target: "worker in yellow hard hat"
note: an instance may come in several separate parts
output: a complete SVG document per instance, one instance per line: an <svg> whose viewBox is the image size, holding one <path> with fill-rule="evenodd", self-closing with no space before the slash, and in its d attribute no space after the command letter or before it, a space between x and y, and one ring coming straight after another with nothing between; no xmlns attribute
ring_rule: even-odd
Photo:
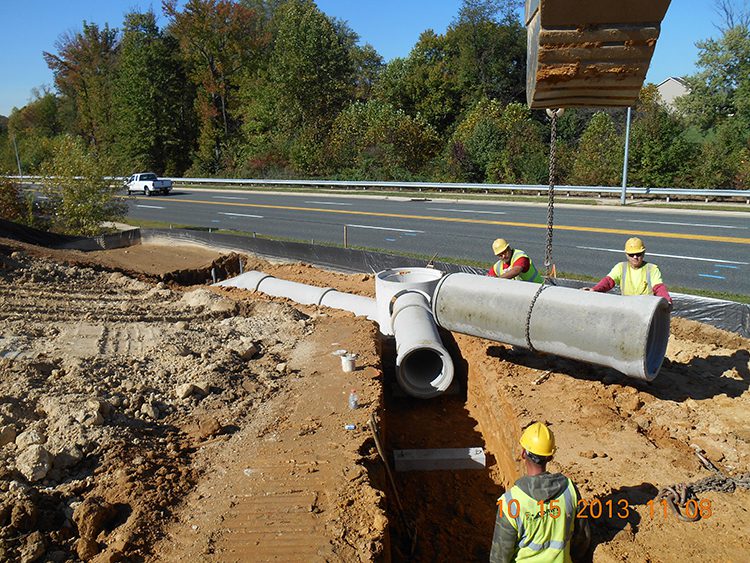
<svg viewBox="0 0 750 563"><path fill-rule="evenodd" d="M561 473L548 473L546 467L555 452L555 438L550 428L545 423L535 422L525 429L520 439L521 457L525 464L526 475L515 482L514 486L497 500L498 509L490 557L491 563L503 563L513 561L527 561L531 563L569 563L584 556L590 546L590 529L588 520L576 518L580 494L572 481Z"/></svg>
<svg viewBox="0 0 750 563"><path fill-rule="evenodd" d="M672 307L672 299L662 279L661 273L657 265L645 261L645 246L641 238L633 237L627 240L624 249L627 257L627 261L616 264L609 273L593 287L583 289L598 292L608 292L616 285L620 286L621 295L653 295L664 298Z"/></svg>
<svg viewBox="0 0 750 563"><path fill-rule="evenodd" d="M488 272L487 276L509 279L513 279L538 283L543 283L543 279L527 254L523 251L518 249L513 249L505 239L499 238L492 243L493 253L498 257L498 261L492 266Z"/></svg>

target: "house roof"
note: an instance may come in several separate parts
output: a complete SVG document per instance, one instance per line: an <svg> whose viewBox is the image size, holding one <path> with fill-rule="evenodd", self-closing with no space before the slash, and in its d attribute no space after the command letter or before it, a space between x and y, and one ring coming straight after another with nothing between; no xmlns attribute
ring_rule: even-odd
<svg viewBox="0 0 750 563"><path fill-rule="evenodd" d="M683 86L687 88L688 86L687 82L683 79L684 78L671 76L661 82L657 85L657 88L661 86L670 81L675 81L679 83Z"/></svg>

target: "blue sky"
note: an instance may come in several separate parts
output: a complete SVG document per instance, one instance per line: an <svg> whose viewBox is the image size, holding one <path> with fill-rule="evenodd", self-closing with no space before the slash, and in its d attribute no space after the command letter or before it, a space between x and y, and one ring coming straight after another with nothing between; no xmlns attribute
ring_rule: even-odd
<svg viewBox="0 0 750 563"><path fill-rule="evenodd" d="M55 43L62 33L80 31L83 20L101 25L108 22L111 27L120 27L124 13L136 9L144 10L151 7L160 15L161 1L155 0L0 0L0 115L8 115L14 106L21 107L30 100L32 88L53 85L53 78L42 56L43 51L56 52ZM407 55L422 31L430 28L442 34L458 12L462 0L318 0L317 5L327 14L349 22L350 27L360 35L362 43L370 43L386 60ZM663 25L647 80L658 83L670 76L681 76L694 73L697 56L696 41L718 36L715 24L720 21L714 10L714 0L672 0Z"/></svg>

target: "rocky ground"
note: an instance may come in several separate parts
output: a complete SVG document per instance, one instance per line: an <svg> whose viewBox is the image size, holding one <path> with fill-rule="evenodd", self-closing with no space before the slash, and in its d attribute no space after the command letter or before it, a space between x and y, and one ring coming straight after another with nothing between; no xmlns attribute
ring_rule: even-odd
<svg viewBox="0 0 750 563"><path fill-rule="evenodd" d="M517 439L526 423L541 419L552 423L560 448L552 467L573 477L589 505L603 505L603 514L587 513L594 529L594 561L745 560L750 533L749 492L719 478L701 494L703 519L684 523L651 501L661 487L711 476L694 453L697 448L727 476L750 472L750 357L748 340L693 322L674 318L665 368L653 383L634 382L614 372L548 356L537 357L496 343L462 335L446 335L460 371L458 394L421 402L395 394L389 380L388 343L380 343L375 325L346 313L303 306L238 290L209 289L210 269L222 276L237 270L237 257L195 247L142 246L92 253L53 251L0 239L0 559L25 561L324 560L487 560L497 497L519 474ZM487 470L395 474L401 508L387 481L368 422L373 413L387 450L402 448L485 446L488 456ZM245 256L245 267L267 271L278 277L365 295L375 292L372 276L337 274L298 264L274 264ZM358 370L343 374L335 350L358 352ZM362 408L349 412L346 397L356 387Z"/></svg>

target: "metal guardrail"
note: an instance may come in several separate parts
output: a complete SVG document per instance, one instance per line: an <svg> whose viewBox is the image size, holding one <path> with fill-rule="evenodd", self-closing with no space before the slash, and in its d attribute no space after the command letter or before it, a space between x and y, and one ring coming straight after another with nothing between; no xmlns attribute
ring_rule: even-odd
<svg viewBox="0 0 750 563"><path fill-rule="evenodd" d="M466 183L411 182L369 181L282 179L234 179L212 178L173 178L168 178L176 185L185 187L189 185L250 186L254 185L267 186L295 186L353 188L370 188L426 191L470 191L487 192L491 191L524 192L535 192L539 195L546 194L549 188L547 185L509 184ZM701 197L707 200L713 198L740 198L750 205L750 190L626 187L626 195L634 196L639 195L664 197L668 200L672 197ZM563 185L555 186L556 191L566 193L614 194L620 195L623 187ZM38 176L6 176L8 178L31 183L42 178ZM114 181L124 180L124 177L110 177Z"/></svg>

